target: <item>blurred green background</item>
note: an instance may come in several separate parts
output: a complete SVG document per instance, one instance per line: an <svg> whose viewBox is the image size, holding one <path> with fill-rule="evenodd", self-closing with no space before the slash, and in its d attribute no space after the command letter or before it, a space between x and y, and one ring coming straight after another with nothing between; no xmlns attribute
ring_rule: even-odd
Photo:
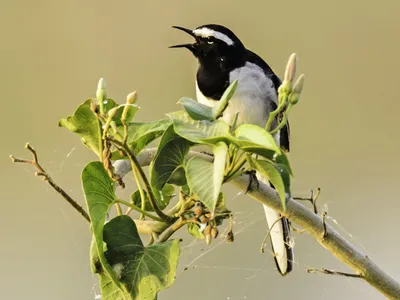
<svg viewBox="0 0 400 300"><path fill-rule="evenodd" d="M13 165L7 156L11 153L18 157L29 157L24 145L28 140L38 150L42 163L61 186L82 203L83 199L80 181L81 168L95 157L81 144L76 136L57 126L58 119L71 113L86 97L94 96L98 78L105 77L112 98L124 103L126 94L138 90L141 109L138 118L145 121L162 118L165 113L180 108L176 103L181 96L194 96L194 79L197 63L186 50L168 50L169 45L189 41L189 37L172 29L173 24L192 28L203 24L220 23L232 29L247 46L265 59L281 77L289 54L296 52L299 57L299 72L306 73L306 84L303 96L291 115L292 139L291 161L295 172L293 194L305 197L311 188L322 187L319 205L328 209L329 216L337 220L339 230L393 276L400 280L398 175L400 144L397 121L400 102L398 98L400 8L399 1L201 1L57 1L53 0L21 1L1 0L0 5L1 34L0 83L3 107L1 120L3 131L1 154L2 203L0 212L1 256L0 299L72 299L79 300L94 299L98 279L89 270L88 251L90 236L88 226L55 192L33 175L33 168L25 165ZM283 279L277 272L270 251L259 255L259 247L266 230L263 211L260 205L230 190L230 208L236 212L235 226L236 240L234 244L226 244L222 238L208 247L186 236L175 285L160 294L160 299L384 299L375 290L360 280L305 273L307 267L349 270L306 234L295 236L295 265L293 273Z"/></svg>

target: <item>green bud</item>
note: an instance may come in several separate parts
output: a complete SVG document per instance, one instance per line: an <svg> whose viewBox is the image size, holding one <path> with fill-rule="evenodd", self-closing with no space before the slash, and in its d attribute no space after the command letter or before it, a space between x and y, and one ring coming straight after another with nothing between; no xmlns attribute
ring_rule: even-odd
<svg viewBox="0 0 400 300"><path fill-rule="evenodd" d="M279 88L278 89L278 94L283 96L284 95L289 95L292 91L292 83L289 81L283 81Z"/></svg>
<svg viewBox="0 0 400 300"><path fill-rule="evenodd" d="M115 107L111 109L108 111L108 118L111 119L116 115L118 108L119 107Z"/></svg>
<svg viewBox="0 0 400 300"><path fill-rule="evenodd" d="M294 86L293 91L299 94L301 94L302 90L303 90L304 82L305 75L303 74L301 74L297 80Z"/></svg>
<svg viewBox="0 0 400 300"><path fill-rule="evenodd" d="M127 100L126 104L132 104L136 103L137 99L137 95L136 91L133 92L127 95Z"/></svg>
<svg viewBox="0 0 400 300"><path fill-rule="evenodd" d="M294 86L293 91L289 96L288 99L289 103L293 105L297 104L300 98L301 93L304 85L304 74L301 74L296 82Z"/></svg>
<svg viewBox="0 0 400 300"><path fill-rule="evenodd" d="M100 109L100 113L103 114L104 112L104 105L103 101L107 98L107 93L105 80L102 78L100 78L96 92L96 96Z"/></svg>

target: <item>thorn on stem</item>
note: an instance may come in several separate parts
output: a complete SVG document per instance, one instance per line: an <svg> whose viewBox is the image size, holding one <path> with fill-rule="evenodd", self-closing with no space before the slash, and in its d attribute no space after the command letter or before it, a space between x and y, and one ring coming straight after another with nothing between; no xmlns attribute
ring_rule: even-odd
<svg viewBox="0 0 400 300"><path fill-rule="evenodd" d="M322 214L322 220L323 230L322 239L325 239L327 236L328 235L326 225L326 219L327 213L325 210Z"/></svg>
<svg viewBox="0 0 400 300"><path fill-rule="evenodd" d="M330 275L334 275L347 277L358 278L363 278L363 276L362 274L358 274L342 272L331 270L323 268L321 269L310 268L306 270L308 274L309 273L320 273Z"/></svg>

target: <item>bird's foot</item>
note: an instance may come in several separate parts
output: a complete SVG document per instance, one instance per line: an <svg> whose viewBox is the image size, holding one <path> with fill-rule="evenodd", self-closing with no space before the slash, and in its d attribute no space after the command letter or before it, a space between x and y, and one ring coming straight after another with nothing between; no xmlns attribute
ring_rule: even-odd
<svg viewBox="0 0 400 300"><path fill-rule="evenodd" d="M256 189L260 188L259 187L259 182L256 176L256 172L255 170L252 170L244 172L249 175L249 183L245 193L246 195L252 188L254 183L255 185L256 183Z"/></svg>

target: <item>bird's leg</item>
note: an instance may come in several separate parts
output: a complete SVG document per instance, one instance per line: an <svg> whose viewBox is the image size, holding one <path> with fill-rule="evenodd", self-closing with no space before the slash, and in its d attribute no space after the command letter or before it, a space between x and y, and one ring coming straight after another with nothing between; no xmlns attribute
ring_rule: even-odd
<svg viewBox="0 0 400 300"><path fill-rule="evenodd" d="M257 189L259 188L259 182L256 175L256 171L254 170L249 170L244 173L249 175L249 183L247 188L245 194L249 192L255 182Z"/></svg>

